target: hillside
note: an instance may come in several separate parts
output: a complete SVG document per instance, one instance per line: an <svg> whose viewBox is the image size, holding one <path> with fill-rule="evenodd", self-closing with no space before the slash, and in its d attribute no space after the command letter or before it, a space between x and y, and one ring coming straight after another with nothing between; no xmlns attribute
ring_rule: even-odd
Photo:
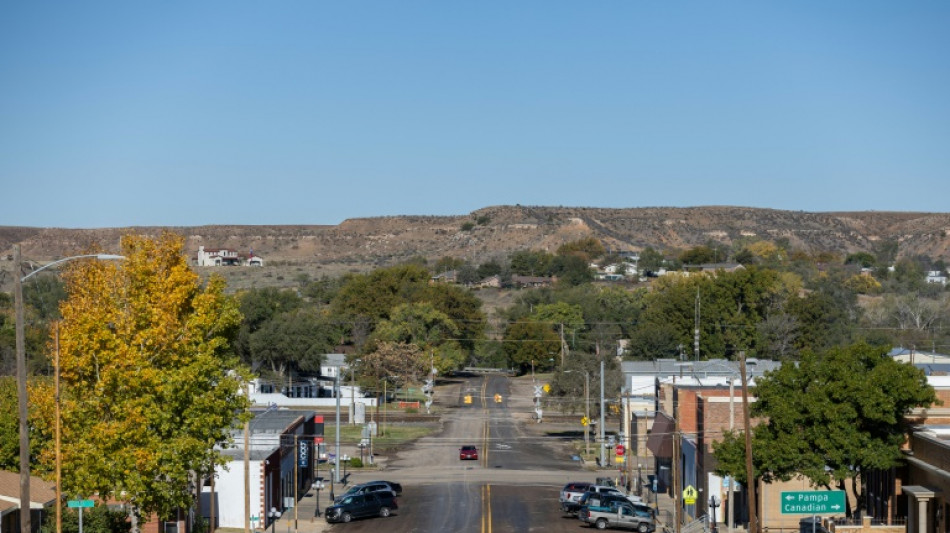
<svg viewBox="0 0 950 533"><path fill-rule="evenodd" d="M20 243L24 258L41 262L84 251L97 242L108 251L117 251L120 236L128 232L156 234L165 229L184 235L192 255L200 244L210 248L228 248L263 256L268 265L253 276L265 284L280 284L276 278L292 278L300 274L315 276L365 270L419 256L432 259L450 255L479 262L523 249L544 249L553 252L561 243L592 235L612 249L639 250L648 246L661 249L683 249L713 240L728 245L739 239L788 239L792 246L812 251L829 251L842 254L871 249L878 240L898 241L900 255L923 254L950 259L950 213L862 212L824 213L721 206L674 208L630 208L620 209L565 207L494 206L459 216L402 216L350 219L335 226L248 226L152 227L76 229L0 227L0 270L11 270L12 244ZM240 286L247 269L221 269ZM461 230L464 223L479 221L468 231ZM8 274L0 283L9 283Z"/></svg>

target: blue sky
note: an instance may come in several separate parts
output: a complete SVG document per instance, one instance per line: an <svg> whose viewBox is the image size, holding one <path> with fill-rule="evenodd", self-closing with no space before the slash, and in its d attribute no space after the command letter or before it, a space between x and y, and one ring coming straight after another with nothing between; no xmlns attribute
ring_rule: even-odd
<svg viewBox="0 0 950 533"><path fill-rule="evenodd" d="M446 1L84 2L5 2L0 11L0 225L71 227L227 224L335 224L352 217L410 214L457 215L495 204L613 207L732 205L811 211L854 210L948 211L950 172L950 3L943 1L696 1Z"/></svg>

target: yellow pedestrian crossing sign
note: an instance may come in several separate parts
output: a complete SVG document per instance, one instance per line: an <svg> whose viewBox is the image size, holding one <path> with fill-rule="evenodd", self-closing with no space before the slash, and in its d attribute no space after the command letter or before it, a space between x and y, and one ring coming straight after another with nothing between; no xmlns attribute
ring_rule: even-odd
<svg viewBox="0 0 950 533"><path fill-rule="evenodd" d="M581 418L581 422L582 426L588 426L590 422L589 418L585 416Z"/></svg>
<svg viewBox="0 0 950 533"><path fill-rule="evenodd" d="M467 404L471 404L472 402L472 396L470 395L465 395L464 398L464 403Z"/></svg>
<svg viewBox="0 0 950 533"><path fill-rule="evenodd" d="M682 492L684 504L689 505L695 505L697 496L697 491L691 484L684 489L683 494Z"/></svg>

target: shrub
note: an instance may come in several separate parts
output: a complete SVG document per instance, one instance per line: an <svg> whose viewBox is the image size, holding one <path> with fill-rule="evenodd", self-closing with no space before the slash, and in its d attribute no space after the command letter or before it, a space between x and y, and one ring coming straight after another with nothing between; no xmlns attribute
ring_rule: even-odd
<svg viewBox="0 0 950 533"><path fill-rule="evenodd" d="M350 458L349 465L352 468L360 468L364 467L362 459L358 458L359 457Z"/></svg>

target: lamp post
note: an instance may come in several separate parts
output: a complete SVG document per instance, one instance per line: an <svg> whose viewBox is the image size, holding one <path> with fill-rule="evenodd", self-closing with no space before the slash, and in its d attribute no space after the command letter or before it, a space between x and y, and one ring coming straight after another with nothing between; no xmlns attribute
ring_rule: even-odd
<svg viewBox="0 0 950 533"><path fill-rule="evenodd" d="M271 533L274 533L277 519L281 516L281 512L276 509L276 507L271 507L270 511L269 511L268 515L271 520Z"/></svg>
<svg viewBox="0 0 950 533"><path fill-rule="evenodd" d="M20 515L21 533L31 533L30 488L30 448L29 444L27 376L25 346L24 318L22 286L25 281L42 271L49 268L72 260L84 258L93 258L101 260L124 259L124 256L107 254L87 254L67 257L47 264L21 277L19 269L22 262L20 246L14 244L14 266L15 343L17 366L17 388L18 402L20 461ZM61 507L60 498L57 498L57 530L61 529ZM59 490L59 479L56 486Z"/></svg>
<svg viewBox="0 0 950 533"><path fill-rule="evenodd" d="M712 495L709 499L708 503L711 510L711 533L718 533L717 521L716 516L716 508L720 506L721 502L718 496Z"/></svg>

